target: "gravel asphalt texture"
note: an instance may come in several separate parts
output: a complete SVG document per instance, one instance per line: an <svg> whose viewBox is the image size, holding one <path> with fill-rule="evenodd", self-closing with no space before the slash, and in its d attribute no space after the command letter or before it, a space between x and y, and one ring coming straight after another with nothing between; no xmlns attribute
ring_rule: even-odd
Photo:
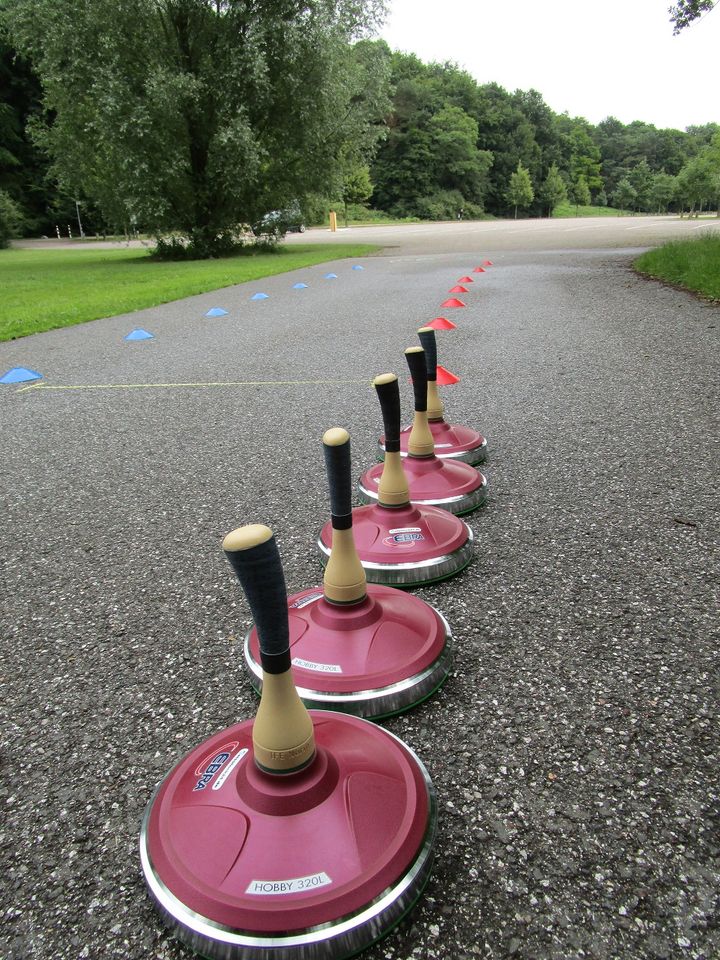
<svg viewBox="0 0 720 960"><path fill-rule="evenodd" d="M464 296L468 309L449 312L458 330L438 334L440 362L463 379L442 393L450 420L475 426L489 437L489 505L468 518L476 534L476 558L460 576L416 592L443 611L454 630L456 665L445 687L422 707L386 723L424 759L438 792L441 816L435 870L420 905L391 936L366 952L367 960L502 958L704 958L720 956L718 792L718 308L633 275L631 249L507 250L482 247L468 234L465 250L421 254L396 248L358 262L341 261L119 317L0 344L0 372L21 364L43 372L42 390L0 386L3 511L2 751L0 755L0 956L6 960L189 960L190 952L165 931L145 891L138 858L139 820L155 785L190 747L256 709L239 651L250 613L220 547L224 534L244 522L266 522L275 529L292 593L322 580L313 540L328 511L320 437L330 425L350 429L356 475L373 462L381 420L370 378L389 369L400 374L404 409L412 402L402 351L416 342L415 329L438 313L450 287L487 255L496 262ZM231 381L343 381L334 383L53 390L55 386L227 382ZM155 340L125 344L123 336L137 326L151 331ZM230 311L224 319L203 318L212 305Z"/></svg>

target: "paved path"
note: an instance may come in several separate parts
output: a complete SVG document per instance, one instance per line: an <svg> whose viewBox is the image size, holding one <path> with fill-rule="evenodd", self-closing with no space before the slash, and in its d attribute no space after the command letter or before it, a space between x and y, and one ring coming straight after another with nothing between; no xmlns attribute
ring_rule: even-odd
<svg viewBox="0 0 720 960"><path fill-rule="evenodd" d="M459 253L488 248L496 252L515 250L519 251L653 246L666 241L694 235L699 231L712 231L720 229L720 219L713 217L686 219L675 216L642 216L555 219L503 220L475 222L471 221L389 226L340 227L334 234L326 228L311 228L303 234L289 234L286 241L291 244L365 242L382 244L385 257L398 253ZM25 248L72 248L101 246L111 248L148 247L149 241L76 241L45 239L17 241L14 246Z"/></svg>
<svg viewBox="0 0 720 960"><path fill-rule="evenodd" d="M460 577L418 593L444 611L455 632L456 670L438 697L387 725L424 757L437 787L442 815L436 869L420 908L368 960L500 958L710 958L720 951L713 915L718 886L716 673L717 634L718 309L632 275L628 247L642 246L653 223L622 237L623 250L605 246L605 225L555 235L542 224L483 225L405 228L398 243L354 272L347 260L0 346L0 367L33 366L46 376L36 389L1 388L3 634L0 659L4 688L0 781L3 915L0 955L11 960L179 960L189 954L163 932L143 888L137 854L138 821L154 785L191 745L255 709L238 650L248 612L219 546L225 533L240 523L263 520L276 528L290 591L320 582L312 540L327 511L319 437L332 424L350 429L357 474L374 458L379 413L368 380L379 371L403 371L402 352L459 278L488 255L496 265L473 284L454 331L440 336L440 360L463 379L444 394L451 419L476 425L489 436L490 504L472 518L478 557ZM121 337L136 325L154 332L153 341L126 344ZM230 312L218 321L202 317L216 304ZM411 390L402 376L406 410ZM251 303L258 289L271 298Z"/></svg>
<svg viewBox="0 0 720 960"><path fill-rule="evenodd" d="M405 253L462 253L480 249L490 249L496 253L503 251L541 251L655 246L666 241L696 235L700 231L714 231L720 229L720 219L714 217L695 220L681 219L675 216L630 216L618 218L612 217L556 219L510 220L372 227L354 227L339 230L333 235L328 230L313 229L302 235L291 235L288 242L345 242L349 240L380 243L385 246L385 255L392 255L393 249Z"/></svg>

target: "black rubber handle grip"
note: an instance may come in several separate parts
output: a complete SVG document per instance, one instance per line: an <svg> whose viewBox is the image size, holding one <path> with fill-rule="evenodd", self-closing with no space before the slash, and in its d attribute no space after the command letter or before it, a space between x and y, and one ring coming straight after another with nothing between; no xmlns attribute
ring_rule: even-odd
<svg viewBox="0 0 720 960"><path fill-rule="evenodd" d="M435 331L431 329L423 329L417 332L421 343L425 352L427 375L428 381L435 381L437 378L437 348Z"/></svg>
<svg viewBox="0 0 720 960"><path fill-rule="evenodd" d="M224 550L245 592L257 630L263 669L267 672L277 674L286 672L291 666L286 585L281 561L274 535L265 541L246 548ZM226 540L224 546L232 539L232 533Z"/></svg>
<svg viewBox="0 0 720 960"><path fill-rule="evenodd" d="M398 452L400 448L401 415L399 383L397 377L386 375L375 380L374 384L380 404L383 419L385 439L384 443L386 452Z"/></svg>
<svg viewBox="0 0 720 960"><path fill-rule="evenodd" d="M424 412L427 410L427 379L428 381L425 353L424 349L413 349L411 350L406 350L405 354L410 371L413 383L415 402L415 411Z"/></svg>
<svg viewBox="0 0 720 960"><path fill-rule="evenodd" d="M332 525L334 529L349 529L352 525L352 494L351 459L350 438L346 431L336 428L326 432L323 438L323 446L326 469L329 486Z"/></svg>

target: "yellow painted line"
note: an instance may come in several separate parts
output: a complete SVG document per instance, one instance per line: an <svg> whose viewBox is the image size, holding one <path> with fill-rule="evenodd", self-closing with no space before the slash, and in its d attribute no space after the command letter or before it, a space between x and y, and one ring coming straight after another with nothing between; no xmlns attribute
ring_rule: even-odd
<svg viewBox="0 0 720 960"><path fill-rule="evenodd" d="M372 384L371 380L281 380L210 382L147 383L123 384L90 384L68 385L33 384L20 388L17 393L33 390L48 391L79 390L112 390L145 389L195 388L218 387L267 386L286 385L322 385L345 384Z"/></svg>

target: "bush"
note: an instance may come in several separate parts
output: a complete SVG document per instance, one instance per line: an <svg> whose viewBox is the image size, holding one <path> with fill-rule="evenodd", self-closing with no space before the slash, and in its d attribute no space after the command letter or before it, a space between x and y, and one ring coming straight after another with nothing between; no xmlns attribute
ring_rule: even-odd
<svg viewBox="0 0 720 960"><path fill-rule="evenodd" d="M25 219L21 209L17 203L13 200L7 192L0 190L0 248L5 248L9 246L10 240L21 235Z"/></svg>
<svg viewBox="0 0 720 960"><path fill-rule="evenodd" d="M429 196L418 198L413 205L414 209L410 211L406 211L405 214L416 215L424 219L435 220L453 220L460 219L459 215L462 210L462 219L480 219L485 215L481 206L468 202L458 190L441 190Z"/></svg>
<svg viewBox="0 0 720 960"><path fill-rule="evenodd" d="M342 207L342 204L334 204L326 198L314 194L306 197L302 207L306 223L310 225L326 225L329 221L329 212L332 208L338 211L338 206Z"/></svg>
<svg viewBox="0 0 720 960"><path fill-rule="evenodd" d="M279 252L277 238L265 234L251 239L239 234L220 235L212 245L194 243L187 236L177 235L156 238L156 245L149 255L154 259L165 261L184 261L221 258L242 255L252 256L256 254Z"/></svg>
<svg viewBox="0 0 720 960"><path fill-rule="evenodd" d="M374 224L380 224L392 222L398 219L383 211L378 209L371 208L361 204L348 204L348 217L350 222L358 222ZM403 217L404 220L417 220L418 218L413 218Z"/></svg>
<svg viewBox="0 0 720 960"><path fill-rule="evenodd" d="M173 235L156 238L156 245L151 255L156 259L173 261L206 259L230 256L237 254L244 244L243 239L228 231L211 237L199 236L194 238L181 235Z"/></svg>
<svg viewBox="0 0 720 960"><path fill-rule="evenodd" d="M315 195L309 195L302 206L306 224L314 226L327 226L329 222L329 213L332 209L336 212L339 224L344 223L345 211L345 206L342 200L333 200ZM404 213L399 216L359 203L347 203L347 210L348 222L375 223L381 224L399 219L410 219L417 220L417 215Z"/></svg>
<svg viewBox="0 0 720 960"><path fill-rule="evenodd" d="M168 237L157 237L155 247L151 254L152 257L159 260L182 260L189 259L187 248L188 244L187 238L173 235Z"/></svg>

